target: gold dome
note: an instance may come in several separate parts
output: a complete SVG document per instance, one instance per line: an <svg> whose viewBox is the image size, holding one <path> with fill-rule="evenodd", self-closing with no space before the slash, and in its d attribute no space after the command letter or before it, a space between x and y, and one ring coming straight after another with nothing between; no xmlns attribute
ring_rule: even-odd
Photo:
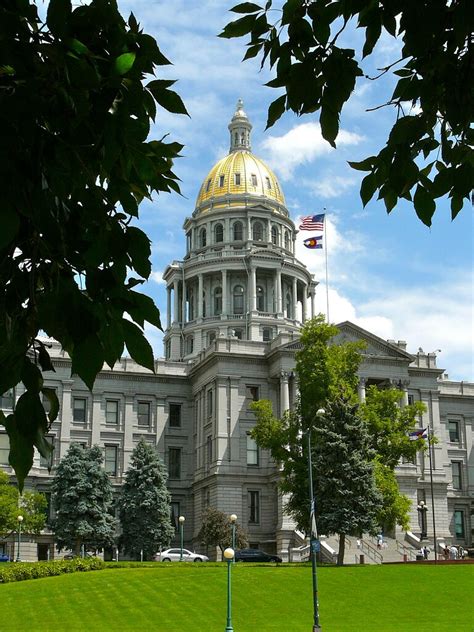
<svg viewBox="0 0 474 632"><path fill-rule="evenodd" d="M203 182L196 203L196 210L203 213L211 208L234 206L242 204L235 196L254 196L258 198L265 198L277 204L279 212L286 212L281 207L285 207L285 199L275 174L264 162L251 153L250 136L252 126L243 108L243 101L239 99L234 115L228 127L230 134L230 152L212 168Z"/></svg>

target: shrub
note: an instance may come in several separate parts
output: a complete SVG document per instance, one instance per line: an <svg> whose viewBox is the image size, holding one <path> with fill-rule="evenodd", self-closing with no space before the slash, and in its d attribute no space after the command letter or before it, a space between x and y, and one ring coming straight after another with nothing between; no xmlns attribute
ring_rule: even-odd
<svg viewBox="0 0 474 632"><path fill-rule="evenodd" d="M6 583L59 575L66 573L80 572L96 570L101 570L105 568L105 564L101 558L89 558L85 559L79 558L71 560L48 561L28 563L28 562L4 564L0 569L0 582Z"/></svg>

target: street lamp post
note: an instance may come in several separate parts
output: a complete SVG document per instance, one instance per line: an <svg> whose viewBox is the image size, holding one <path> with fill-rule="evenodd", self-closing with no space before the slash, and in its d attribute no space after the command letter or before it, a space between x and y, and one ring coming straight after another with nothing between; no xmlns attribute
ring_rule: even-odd
<svg viewBox="0 0 474 632"><path fill-rule="evenodd" d="M180 537L180 561L183 561L183 539L184 527L185 517L183 516L179 516Z"/></svg>
<svg viewBox="0 0 474 632"><path fill-rule="evenodd" d="M18 515L17 519L18 523L18 538L17 555L16 562L21 562L20 552L21 536L21 531L22 523L24 519L22 515Z"/></svg>
<svg viewBox="0 0 474 632"><path fill-rule="evenodd" d="M236 544L235 540L236 532L236 527L237 515L233 513L230 517L231 526L232 530L232 548L235 553ZM235 554L232 560L234 564L235 562Z"/></svg>
<svg viewBox="0 0 474 632"><path fill-rule="evenodd" d="M231 606L232 602L231 585L231 566L233 562L235 556L235 552L233 548L226 548L224 551L224 557L227 562L227 620L226 625L225 632L233 632L232 619L232 610Z"/></svg>
<svg viewBox="0 0 474 632"><path fill-rule="evenodd" d="M420 501L417 507L418 512L420 517L420 523L421 531L420 540L421 540L427 537L427 513L428 509L424 501ZM436 542L435 545L436 547Z"/></svg>
<svg viewBox="0 0 474 632"><path fill-rule="evenodd" d="M315 503L313 486L312 465L311 440L311 428L307 430L308 444L308 471L309 485L310 507L310 552L312 568L313 609L313 623L312 632L320 632L322 629L319 623L319 612L316 556L318 544L316 528L315 507ZM321 408L316 413L319 418L325 414L325 410Z"/></svg>

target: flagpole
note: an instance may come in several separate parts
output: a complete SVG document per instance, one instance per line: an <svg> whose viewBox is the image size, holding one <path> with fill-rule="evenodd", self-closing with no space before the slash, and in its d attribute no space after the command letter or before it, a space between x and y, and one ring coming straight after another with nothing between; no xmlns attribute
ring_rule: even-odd
<svg viewBox="0 0 474 632"><path fill-rule="evenodd" d="M435 563L437 563L438 557L437 547L436 524L435 515L434 492L433 479L432 456L432 436L430 426L428 423L428 440L429 456L430 478L431 498L432 510L433 532L434 543Z"/></svg>
<svg viewBox="0 0 474 632"><path fill-rule="evenodd" d="M328 279L328 225L326 221L325 240L325 263L326 285L326 292L327 314L327 322L329 325L329 302ZM323 208L324 211L326 215L326 208Z"/></svg>

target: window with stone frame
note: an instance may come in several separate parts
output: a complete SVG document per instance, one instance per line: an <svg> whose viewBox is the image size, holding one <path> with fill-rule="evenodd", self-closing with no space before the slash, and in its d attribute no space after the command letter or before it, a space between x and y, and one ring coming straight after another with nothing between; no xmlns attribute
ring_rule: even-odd
<svg viewBox="0 0 474 632"><path fill-rule="evenodd" d="M219 178L219 186L221 189L224 185L225 180L225 176L224 175L220 175Z"/></svg>
<svg viewBox="0 0 474 632"><path fill-rule="evenodd" d="M278 230L276 226L274 224L271 228L271 240L273 245L278 245Z"/></svg>
<svg viewBox="0 0 474 632"><path fill-rule="evenodd" d="M214 394L212 389L208 389L206 395L206 406L207 418L212 417L213 413Z"/></svg>
<svg viewBox="0 0 474 632"><path fill-rule="evenodd" d="M151 426L151 403L146 401L138 401L137 407L138 425L143 426Z"/></svg>
<svg viewBox="0 0 474 632"><path fill-rule="evenodd" d="M455 538L462 541L465 537L465 527L464 510L455 509L453 517L454 525Z"/></svg>
<svg viewBox="0 0 474 632"><path fill-rule="evenodd" d="M249 524L260 524L260 492L255 490L248 490L248 520Z"/></svg>
<svg viewBox="0 0 474 632"><path fill-rule="evenodd" d="M177 428L181 427L181 412L182 408L181 404L173 403L169 403L169 426L172 427Z"/></svg>
<svg viewBox="0 0 474 632"><path fill-rule="evenodd" d="M0 465L9 465L9 457L10 445L9 438L7 433L0 432Z"/></svg>
<svg viewBox="0 0 474 632"><path fill-rule="evenodd" d="M10 389L4 393L0 396L0 409L3 410L11 410L13 409L14 401L14 389Z"/></svg>
<svg viewBox="0 0 474 632"><path fill-rule="evenodd" d="M256 174L251 174L251 183L253 187L257 187L257 178Z"/></svg>
<svg viewBox="0 0 474 632"><path fill-rule="evenodd" d="M263 286L258 285L256 289L256 305L257 311L262 312L266 312L266 302L265 291L263 287Z"/></svg>
<svg viewBox="0 0 474 632"><path fill-rule="evenodd" d="M217 316L222 314L222 302L223 296L222 291L222 287L219 286L214 289L214 315Z"/></svg>
<svg viewBox="0 0 474 632"><path fill-rule="evenodd" d="M244 312L244 289L242 285L236 285L233 290L233 313L241 316Z"/></svg>
<svg viewBox="0 0 474 632"><path fill-rule="evenodd" d="M170 516L172 524L174 527L177 532L179 527L180 506L180 502L176 501L172 501L170 504Z"/></svg>
<svg viewBox="0 0 474 632"><path fill-rule="evenodd" d="M203 228L200 230L199 237L199 243L201 248L205 247L207 244L207 232L205 228Z"/></svg>
<svg viewBox="0 0 474 632"><path fill-rule="evenodd" d="M238 186L241 184L241 174L239 173L235 173L234 176L234 183L237 187Z"/></svg>
<svg viewBox="0 0 474 632"><path fill-rule="evenodd" d="M238 221L236 221L233 225L232 229L233 231L233 240L236 241L242 241L243 239L243 226L242 222Z"/></svg>
<svg viewBox="0 0 474 632"><path fill-rule="evenodd" d="M263 229L263 224L259 221L255 221L253 225L252 236L253 240L256 241L263 241L264 232Z"/></svg>
<svg viewBox="0 0 474 632"><path fill-rule="evenodd" d="M179 480L181 479L181 463L182 449L177 447L169 447L168 452L168 471L170 479Z"/></svg>
<svg viewBox="0 0 474 632"><path fill-rule="evenodd" d="M284 238L284 246L286 250L289 250L290 248L290 239L289 232L287 231L285 231Z"/></svg>
<svg viewBox="0 0 474 632"><path fill-rule="evenodd" d="M80 423L86 423L87 407L87 399L80 397L73 397L73 422Z"/></svg>
<svg viewBox="0 0 474 632"><path fill-rule="evenodd" d="M208 467L211 465L212 461L212 437L210 434L207 438L206 443L206 463Z"/></svg>
<svg viewBox="0 0 474 632"><path fill-rule="evenodd" d="M107 424L117 425L119 422L119 400L106 400L106 408L105 415Z"/></svg>
<svg viewBox="0 0 474 632"><path fill-rule="evenodd" d="M246 388L246 396L249 403L257 401L259 401L259 386L253 385L247 385Z"/></svg>
<svg viewBox="0 0 474 632"><path fill-rule="evenodd" d="M460 441L460 426L459 421L455 420L448 420L448 426L449 442L454 443L459 443Z"/></svg>
<svg viewBox="0 0 474 632"><path fill-rule="evenodd" d="M104 465L106 473L112 476L117 476L118 472L118 446L114 445L105 445L105 454Z"/></svg>
<svg viewBox="0 0 474 632"><path fill-rule="evenodd" d="M224 238L223 226L221 223L217 223L219 224L216 224L214 229L215 243L218 243L223 242Z"/></svg>
<svg viewBox="0 0 474 632"><path fill-rule="evenodd" d="M40 454L40 467L45 468L51 469L53 465L54 450L47 456L49 457L44 457L44 456ZM45 441L50 445L54 447L54 437L52 436L47 436L46 438L45 436Z"/></svg>
<svg viewBox="0 0 474 632"><path fill-rule="evenodd" d="M247 465L252 466L259 466L259 450L258 446L256 442L252 437L249 431L246 436L246 447Z"/></svg>
<svg viewBox="0 0 474 632"><path fill-rule="evenodd" d="M268 342L272 340L273 336L273 333L272 328L266 327L265 329L264 327L262 334L262 338L264 342Z"/></svg>
<svg viewBox="0 0 474 632"><path fill-rule="evenodd" d="M452 481L453 489L458 490L462 490L462 483L463 485L462 476L462 461L451 461L452 477Z"/></svg>

